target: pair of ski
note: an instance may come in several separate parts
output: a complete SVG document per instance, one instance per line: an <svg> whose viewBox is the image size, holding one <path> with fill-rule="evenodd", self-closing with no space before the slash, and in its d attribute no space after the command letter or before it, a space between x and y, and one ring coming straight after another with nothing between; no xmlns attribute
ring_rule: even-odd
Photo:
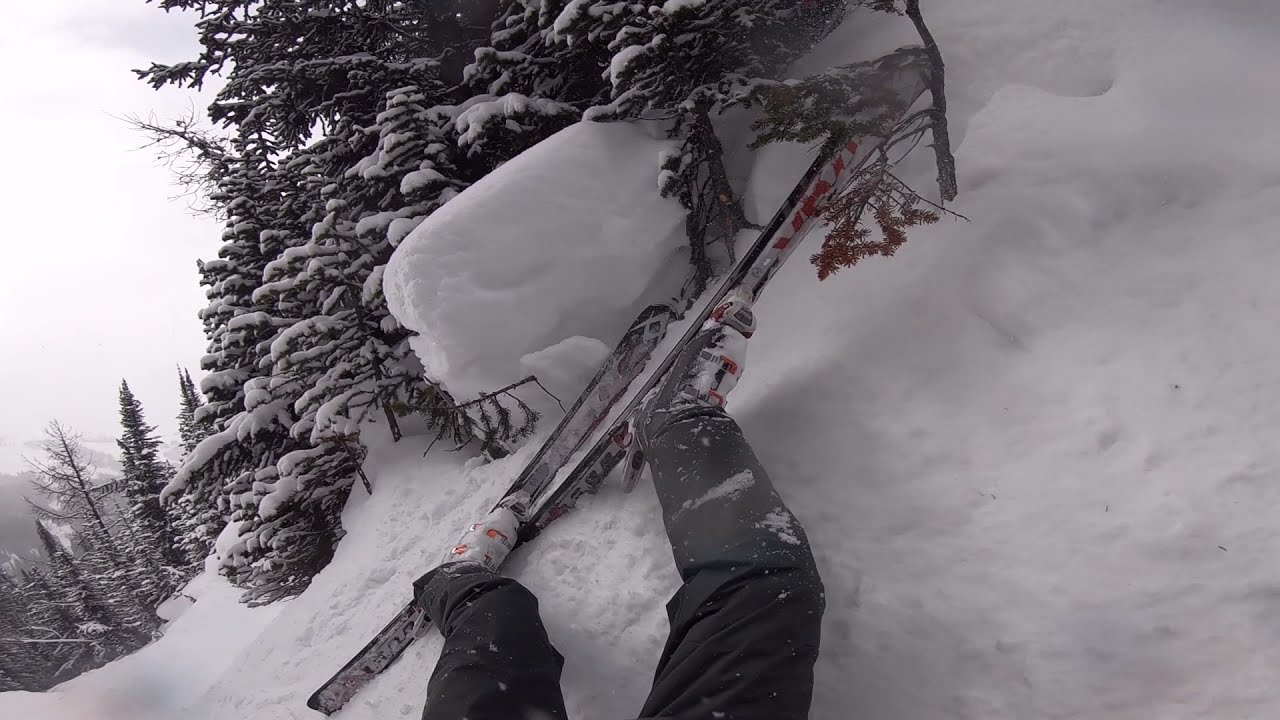
<svg viewBox="0 0 1280 720"><path fill-rule="evenodd" d="M523 490L530 498L527 520L521 524L519 544L526 543L573 507L585 495L595 493L632 447L635 417L645 398L673 368L681 349L696 335L733 289L744 288L753 302L810 230L821 224L821 215L828 202L849 188L861 176L867 163L893 138L866 137L849 140L845 145L827 144L747 252L740 257L690 324L678 343L659 363L650 362L650 356L665 336L668 325L696 304L691 292L692 280L669 302L649 306L637 318L572 407L523 472L504 493L503 499ZM423 609L411 601L356 655L308 699L307 706L328 715L334 713L404 653L413 640L424 635L430 624ZM926 89L927 75L921 53L912 47L882 58L879 79L896 100L895 117L900 120ZM553 484L560 472L613 413L614 419L560 483ZM631 401L618 413L611 412L631 388ZM630 487L643 462L627 469ZM647 368L644 381L630 388Z"/></svg>

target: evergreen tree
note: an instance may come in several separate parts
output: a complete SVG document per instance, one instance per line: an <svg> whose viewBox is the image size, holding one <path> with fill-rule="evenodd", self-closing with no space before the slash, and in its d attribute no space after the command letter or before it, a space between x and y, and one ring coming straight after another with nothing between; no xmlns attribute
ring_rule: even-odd
<svg viewBox="0 0 1280 720"><path fill-rule="evenodd" d="M84 640L79 635L79 625L73 615L63 605L50 584L45 571L37 567L25 571L21 594L27 601L26 624L21 635L24 639L46 641L26 645L24 656L36 664L39 684L46 688L86 670L92 665L93 649L83 642L46 642L53 640Z"/></svg>
<svg viewBox="0 0 1280 720"><path fill-rule="evenodd" d="M186 559L181 552L171 516L161 504L159 494L169 480L171 468L159 458L160 439L155 435L155 427L146 424L141 404L132 393L126 381L122 381L119 392L120 420L123 433L117 443L121 451L122 472L121 489L128 503L126 511L130 526L129 547L132 562L142 567L163 569L157 589L159 596L147 599L156 605L176 589L177 581L185 575Z"/></svg>
<svg viewBox="0 0 1280 720"><path fill-rule="evenodd" d="M193 573L199 571L210 551L223 521L215 494L200 499L193 493L184 493L175 499L171 506L179 550ZM188 458L197 445L211 434L211 420L202 410L205 405L203 397L186 369L178 369L180 401L178 420L184 461Z"/></svg>
<svg viewBox="0 0 1280 720"><path fill-rule="evenodd" d="M197 421L197 415L204 404L204 400L191 377L189 371L181 367L178 374L180 395L180 408L178 416L179 433L184 453L190 453L200 441L209 436L208 421Z"/></svg>
<svg viewBox="0 0 1280 720"><path fill-rule="evenodd" d="M12 690L41 691L46 688L42 676L42 668L47 662L38 649L39 644L30 642L29 600L22 592L16 580L0 568L0 692Z"/></svg>
<svg viewBox="0 0 1280 720"><path fill-rule="evenodd" d="M134 634L122 626L116 613L95 583L85 574L68 549L55 539L43 523L37 521L37 530L48 568L41 587L45 597L36 606L36 620L47 633L47 638L65 641L83 640L92 642L78 648L70 641L64 655L69 656L68 672L74 675L99 662L104 662L122 654L128 645L138 640Z"/></svg>
<svg viewBox="0 0 1280 720"><path fill-rule="evenodd" d="M96 600L97 613L91 618L105 638L97 653L105 661L140 647L157 634L160 621L154 611L159 602L170 594L174 585L172 574L161 567L153 554L145 552L132 553L121 561L103 549L109 545L94 526L90 526L77 536L76 545L79 555L73 562L87 593ZM127 547L132 548L143 545L129 524L123 523L118 540Z"/></svg>
<svg viewBox="0 0 1280 720"><path fill-rule="evenodd" d="M160 595L152 586L168 577L152 559L152 545L140 542L127 525L109 511L111 496L125 488L130 479L99 483L76 436L55 421L47 429L46 461L32 463L38 474L32 485L51 501L49 508L30 503L37 516L37 533L44 551L46 570L32 573L29 586L32 597L30 619L40 638L61 641L49 654L60 666L52 675L63 680L143 645L159 627L152 610ZM55 538L45 522L55 522L70 533L76 548L68 548ZM135 454L126 464L126 471L136 473L143 464Z"/></svg>
<svg viewBox="0 0 1280 720"><path fill-rule="evenodd" d="M165 491L166 496L181 492L197 511L193 529L199 529L188 545L210 545L228 518L247 530L256 511L254 488L284 455L300 446L289 434L295 420L290 397L272 393L270 346L282 329L292 324L288 311L255 294L262 285L266 266L284 252L285 240L301 234L301 220L280 212L290 190L274 180L279 170L266 155L264 145L242 138L236 140L236 158L218 196L230 212L218 258L200 264L210 304L200 312L211 344L201 366L208 372L201 385L208 402L195 413L195 420L208 423L213 433L195 446ZM253 559L243 554L253 547L247 540L234 546L232 555L223 559L225 572L242 585L250 583Z"/></svg>
<svg viewBox="0 0 1280 720"><path fill-rule="evenodd" d="M273 0L243 10L242 2L161 2L166 9L199 9L204 53L192 63L154 67L142 74L155 85L200 83L207 74L225 69L226 82L211 110L213 120L232 129L235 141L220 167L218 196L230 215L219 258L201 265L211 304L202 314L210 341L203 387L209 403L194 416L209 421L214 434L195 446L167 492L181 492L207 516L214 506L239 529L223 567L257 601L297 593L328 559L340 533L339 512L364 454L358 426L378 409L395 430L395 410L413 410L431 390L407 344L408 334L390 315L381 292L381 273L396 243L426 215L502 159L473 147L459 154L452 128L483 116L474 103L431 113L453 91L440 77L446 65L459 74L468 48L486 39L465 16L423 3L332 2L321 8ZM507 115L522 116L516 102Z"/></svg>

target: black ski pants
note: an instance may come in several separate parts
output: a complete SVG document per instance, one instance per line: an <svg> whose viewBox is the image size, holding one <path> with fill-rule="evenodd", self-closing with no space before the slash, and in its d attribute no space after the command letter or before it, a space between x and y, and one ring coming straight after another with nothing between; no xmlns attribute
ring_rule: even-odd
<svg viewBox="0 0 1280 720"><path fill-rule="evenodd" d="M717 408L699 408L669 422L651 441L647 452L673 553L683 584L666 607L672 629L656 670L653 688L641 711L641 718L695 720L805 720L809 712L824 604L823 589L803 530L776 492L735 422ZM420 589L429 613L447 640L430 682L423 720L568 720L559 684L563 658L552 645L539 616L537 599L519 583L472 565L445 565L424 578Z"/></svg>

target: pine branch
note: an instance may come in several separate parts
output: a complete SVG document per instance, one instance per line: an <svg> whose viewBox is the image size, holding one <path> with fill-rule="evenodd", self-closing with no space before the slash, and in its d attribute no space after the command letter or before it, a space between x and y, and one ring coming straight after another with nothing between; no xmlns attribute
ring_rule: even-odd
<svg viewBox="0 0 1280 720"><path fill-rule="evenodd" d="M469 402L446 405L429 405L420 409L439 430L424 454L429 453L437 442L447 436L451 436L456 445L454 451L460 450L473 440L478 439L484 452L505 454L504 444L525 438L532 434L540 417L536 411L512 392L523 385L535 383L564 409L563 402L540 383L536 376L532 375L492 392L484 393ZM514 424L510 409L501 402L502 397L510 399L521 412L522 420L519 425ZM432 399L447 396L441 390Z"/></svg>
<svg viewBox="0 0 1280 720"><path fill-rule="evenodd" d="M559 403L563 410L563 405L558 398L544 387L533 374L497 390L487 393L483 393L474 400L444 408L443 411L455 411L464 410L473 406L480 405L489 400L501 395L505 395L514 398L510 391L530 383L536 383L545 392Z"/></svg>
<svg viewBox="0 0 1280 720"><path fill-rule="evenodd" d="M941 216L932 210L916 207L924 198L889 172L890 161L882 148L875 161L866 167L850 189L833 200L823 211L823 216L832 226L819 252L811 256L811 261L818 269L819 280L824 280L844 268L852 267L865 258L876 256L893 256L906 241L908 228L937 223ZM871 216L882 239L873 239L871 229L861 223L866 210L871 210Z"/></svg>

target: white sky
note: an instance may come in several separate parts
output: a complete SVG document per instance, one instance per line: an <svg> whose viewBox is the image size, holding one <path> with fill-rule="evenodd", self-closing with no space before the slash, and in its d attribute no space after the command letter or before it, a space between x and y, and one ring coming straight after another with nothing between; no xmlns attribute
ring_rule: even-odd
<svg viewBox="0 0 1280 720"><path fill-rule="evenodd" d="M150 150L138 150L145 140L116 118L131 114L177 117L193 103L192 96L173 89L157 93L130 73L132 69L195 56L196 46L191 16L169 15L142 0L48 0L8 4L0 31L0 133L5 169L0 175L0 244L4 249L0 273L0 475L22 469L21 456L37 454L23 443L41 438L44 425L54 417L89 437L118 435L116 391L123 376L144 404L148 419L166 435L176 431L177 392L175 365L188 366L196 377L205 342L196 313L204 301L195 259L216 254L220 229L215 219L192 215Z"/></svg>

